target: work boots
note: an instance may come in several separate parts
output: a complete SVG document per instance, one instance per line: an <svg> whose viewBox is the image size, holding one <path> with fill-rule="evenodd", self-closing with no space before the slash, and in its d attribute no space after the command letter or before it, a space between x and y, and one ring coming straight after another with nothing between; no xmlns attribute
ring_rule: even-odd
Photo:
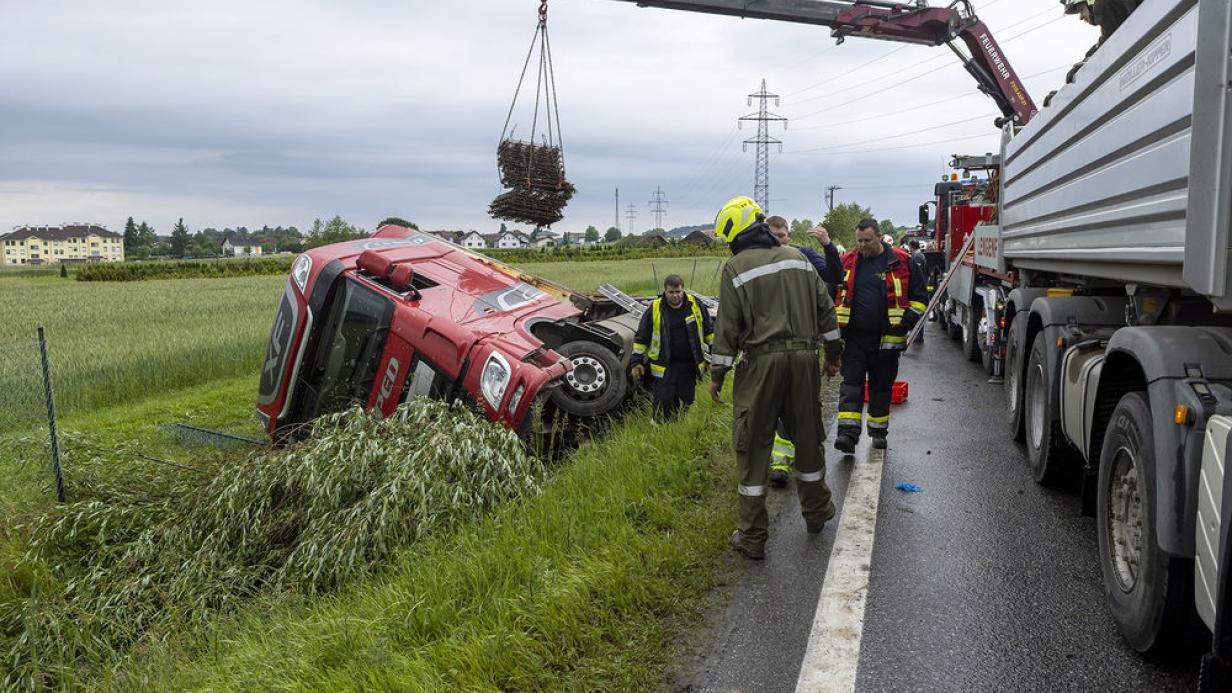
<svg viewBox="0 0 1232 693"><path fill-rule="evenodd" d="M872 439L872 448L878 450L883 450L887 449L888 445L888 441L886 437L878 437L874 436Z"/></svg>
<svg viewBox="0 0 1232 693"><path fill-rule="evenodd" d="M854 453L856 445L856 439L846 434L841 433L836 436L834 445L835 449L846 454L850 454Z"/></svg>
<svg viewBox="0 0 1232 693"><path fill-rule="evenodd" d="M763 560L765 556L764 546L753 546L745 541L743 533L739 530L735 530L731 536L730 542L733 548L747 558L753 560Z"/></svg>

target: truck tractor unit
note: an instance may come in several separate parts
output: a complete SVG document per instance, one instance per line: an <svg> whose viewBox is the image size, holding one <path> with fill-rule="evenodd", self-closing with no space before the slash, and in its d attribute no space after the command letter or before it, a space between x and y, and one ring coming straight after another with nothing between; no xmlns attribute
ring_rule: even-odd
<svg viewBox="0 0 1232 693"><path fill-rule="evenodd" d="M1108 605L1126 641L1141 652L1168 647L1195 612L1216 637L1207 672L1224 667L1232 624L1227 624L1232 568L1228 531L1232 521L1232 476L1223 473L1232 421L1232 114L1232 0L1154 0L1142 4L1028 125L1005 124L999 156L955 158L954 168L992 174L983 191L947 182L937 186L936 241L947 254L947 288L934 304L951 335L961 338L964 352L1003 380L1008 434L1024 441L1031 470L1041 484L1081 483L1085 511L1097 517L1099 558Z"/></svg>
<svg viewBox="0 0 1232 693"><path fill-rule="evenodd" d="M276 441L292 441L306 435L312 419L356 405L388 414L411 396L422 395L450 401L459 399L523 435L557 432L560 427L613 412L631 392L627 363L642 304L607 287L617 300L585 296L423 232L387 224L368 238L318 247L299 256L294 262L274 322L262 370L257 409L266 430Z"/></svg>

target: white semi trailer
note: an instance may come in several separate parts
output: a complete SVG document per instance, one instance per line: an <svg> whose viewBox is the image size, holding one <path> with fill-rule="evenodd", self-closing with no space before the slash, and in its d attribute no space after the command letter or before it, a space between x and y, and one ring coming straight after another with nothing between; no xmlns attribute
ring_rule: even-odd
<svg viewBox="0 0 1232 693"><path fill-rule="evenodd" d="M1097 516L1101 570L1109 607L1128 644L1143 652L1172 644L1195 610L1216 638L1205 683L1229 652L1232 563L1228 533L1232 518L1232 475L1224 476L1224 462L1232 427L1232 233L1232 0L1146 0L1029 124L1003 126L997 224L977 227L973 256L956 270L950 293L952 315L977 315L993 326L984 345L1003 361L1007 419L1011 435L1024 439L1033 473L1042 484L1082 476L1085 506Z"/></svg>

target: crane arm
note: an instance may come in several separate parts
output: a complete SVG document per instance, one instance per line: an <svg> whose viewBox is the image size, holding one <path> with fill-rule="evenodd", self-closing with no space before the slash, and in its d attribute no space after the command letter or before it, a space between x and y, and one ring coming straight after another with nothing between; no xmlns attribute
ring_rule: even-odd
<svg viewBox="0 0 1232 693"><path fill-rule="evenodd" d="M929 7L924 0L909 2L884 2L877 0L846 2L834 0L619 0L641 6L808 24L831 27L831 35L841 43L849 36L937 46L945 44L953 50L976 81L979 89L996 102L1005 119L1020 125L1028 122L1037 111L1035 104L986 25L976 15L969 0L957 0L947 7ZM960 39L971 54L965 55L956 43Z"/></svg>

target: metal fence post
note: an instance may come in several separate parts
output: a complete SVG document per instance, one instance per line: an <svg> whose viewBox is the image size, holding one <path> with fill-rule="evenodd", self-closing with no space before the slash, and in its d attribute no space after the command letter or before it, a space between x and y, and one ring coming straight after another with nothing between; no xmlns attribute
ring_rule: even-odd
<svg viewBox="0 0 1232 693"><path fill-rule="evenodd" d="M53 392L51 380L51 374L43 325L39 326L37 330L41 359L45 399L47 407L51 449L57 498L60 503L66 502L60 459Z"/></svg>

